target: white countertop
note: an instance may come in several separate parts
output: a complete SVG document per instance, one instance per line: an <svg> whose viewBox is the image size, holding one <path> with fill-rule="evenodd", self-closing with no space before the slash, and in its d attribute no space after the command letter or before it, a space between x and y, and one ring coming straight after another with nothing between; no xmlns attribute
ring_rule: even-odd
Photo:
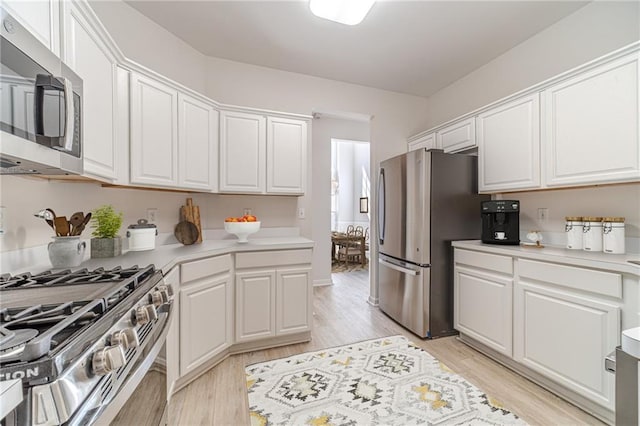
<svg viewBox="0 0 640 426"><path fill-rule="evenodd" d="M534 246L516 245L505 245L485 244L478 240L469 240L467 241L453 241L452 245L457 248L473 250L543 261L560 263L572 265L608 270L631 274L640 276L640 265L629 263L628 260L640 260L640 254L628 253L630 254L609 254L602 252L589 252L581 250L571 250L563 247L547 246L540 248Z"/></svg>
<svg viewBox="0 0 640 426"><path fill-rule="evenodd" d="M233 239L207 239L201 243L192 245L170 244L158 246L154 250L142 251L129 251L119 256L106 258L88 259L78 266L69 269L87 268L92 269L102 267L106 269L118 266L127 267L135 265L144 266L151 264L166 273L176 265L182 263L217 255L240 252L253 251L278 250L313 248L314 242L306 238L298 236L283 236L277 237L250 238L248 243L242 244ZM36 255L30 255L30 260L27 267L18 268L12 271L5 271L13 274L26 271L36 273L52 269L45 249L44 254Z"/></svg>

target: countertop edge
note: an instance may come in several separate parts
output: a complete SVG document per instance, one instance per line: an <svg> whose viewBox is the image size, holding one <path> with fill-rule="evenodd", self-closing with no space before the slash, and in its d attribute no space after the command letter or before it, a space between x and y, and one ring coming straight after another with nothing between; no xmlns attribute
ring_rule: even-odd
<svg viewBox="0 0 640 426"><path fill-rule="evenodd" d="M640 254L622 254L618 255L599 252L597 253L591 253L578 250L571 250L561 247L551 246L540 248L521 246L523 245L495 245L485 244L478 240L464 240L460 241L452 241L453 247L495 254L500 254L514 257L538 260L549 262L600 269L640 276L640 265L635 265L628 262L628 260L633 260L640 259Z"/></svg>

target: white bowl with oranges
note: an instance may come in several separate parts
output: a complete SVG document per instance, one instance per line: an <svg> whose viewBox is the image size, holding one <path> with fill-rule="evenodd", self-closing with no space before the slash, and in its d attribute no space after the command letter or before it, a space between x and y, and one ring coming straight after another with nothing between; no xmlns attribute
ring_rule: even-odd
<svg viewBox="0 0 640 426"><path fill-rule="evenodd" d="M238 239L237 243L248 243L248 236L256 232L260 229L260 223L254 215L245 215L241 217L229 217L225 219L224 228L226 232L236 235Z"/></svg>

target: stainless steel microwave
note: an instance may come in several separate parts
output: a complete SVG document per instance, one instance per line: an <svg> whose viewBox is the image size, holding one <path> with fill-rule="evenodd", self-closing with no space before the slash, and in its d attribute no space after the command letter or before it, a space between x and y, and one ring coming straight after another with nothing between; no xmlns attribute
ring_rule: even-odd
<svg viewBox="0 0 640 426"><path fill-rule="evenodd" d="M4 9L0 8L0 131L0 174L81 174L83 170L82 155L82 80L57 57Z"/></svg>

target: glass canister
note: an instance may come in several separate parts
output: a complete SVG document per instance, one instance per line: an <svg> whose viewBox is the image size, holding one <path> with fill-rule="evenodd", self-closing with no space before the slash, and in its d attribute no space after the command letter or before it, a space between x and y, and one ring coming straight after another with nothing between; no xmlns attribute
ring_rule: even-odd
<svg viewBox="0 0 640 426"><path fill-rule="evenodd" d="M618 254L625 254L625 217L605 217L603 220L603 250L605 253Z"/></svg>
<svg viewBox="0 0 640 426"><path fill-rule="evenodd" d="M566 249L574 249L583 250L583 217L565 217Z"/></svg>
<svg viewBox="0 0 640 426"><path fill-rule="evenodd" d="M583 250L588 251L602 251L603 238L602 227L602 217L583 217Z"/></svg>

